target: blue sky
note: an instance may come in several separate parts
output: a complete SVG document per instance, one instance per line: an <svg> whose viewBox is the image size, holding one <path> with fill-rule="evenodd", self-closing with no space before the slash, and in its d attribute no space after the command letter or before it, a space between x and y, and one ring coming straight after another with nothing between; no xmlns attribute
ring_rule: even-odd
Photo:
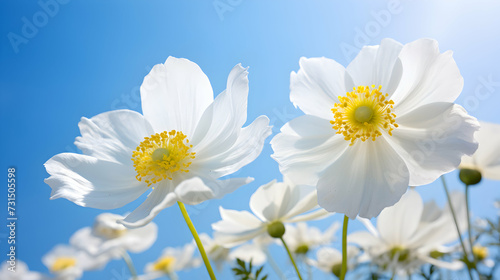
<svg viewBox="0 0 500 280"><path fill-rule="evenodd" d="M249 67L250 90L248 108L248 123L263 113L272 120L274 135L284 123L302 113L289 102L289 76L291 71L297 71L299 58L325 56L347 65L363 44L379 44L382 38L391 37L405 44L423 37L438 39L441 51L451 50L465 80L464 91L457 101L480 120L500 123L498 108L500 103L499 4L494 1L366 1L342 2L321 0L309 1L218 0L214 1L116 1L41 0L37 1L3 1L0 5L0 106L2 142L1 167L6 178L8 166L17 168L18 258L26 262L32 270L47 272L40 258L56 244L66 243L73 232L82 227L90 225L101 210L79 207L66 200L49 200L50 187L42 181L48 176L42 164L52 156L62 152L78 152L72 141L79 135L77 124L82 116L91 117L105 111L124 108L141 112L138 89L144 77L155 64L162 63L170 56L187 58L197 63L209 78L216 94L224 89L229 71L237 62ZM214 200L188 209L199 232L211 232L210 224L219 219L218 207L247 210L249 197L257 187L275 178L281 178L277 165L270 157L270 147L267 143L261 156L235 175L255 177L255 181L220 200ZM147 252L132 256L139 271L149 262L157 258L165 246L182 246L192 239L178 209L173 207L163 211L155 220L160 229L158 242ZM497 211L491 203L499 197L498 182L486 181L472 191L472 208L475 216L493 217ZM122 261L114 261L103 271L87 273L83 279L116 279L125 267ZM437 182L417 189L426 200L435 199L441 206L445 200L441 185ZM201 268L180 275L182 279L204 279L206 271ZM0 227L0 260L6 257L6 228ZM313 225L324 228L343 217L336 215ZM447 176L452 189L461 189L455 171ZM122 214L140 205L141 199L113 212ZM280 264L287 265L285 254L277 248L272 250ZM6 213L6 187L0 202L1 213ZM358 222L351 222L350 230L363 229ZM220 279L232 279L226 270ZM328 279L318 273L317 279Z"/></svg>

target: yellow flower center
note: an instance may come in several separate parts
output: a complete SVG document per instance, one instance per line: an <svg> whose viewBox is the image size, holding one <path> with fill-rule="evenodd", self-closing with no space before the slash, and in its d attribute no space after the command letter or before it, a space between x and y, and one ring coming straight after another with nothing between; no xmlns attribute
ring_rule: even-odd
<svg viewBox="0 0 500 280"><path fill-rule="evenodd" d="M113 239L118 238L125 235L127 233L127 229L120 229L105 227L95 227L94 230L98 235L104 237L108 239Z"/></svg>
<svg viewBox="0 0 500 280"><path fill-rule="evenodd" d="M76 259L72 257L60 257L56 259L51 268L51 271L56 272L62 271L68 268L74 267L76 264Z"/></svg>
<svg viewBox="0 0 500 280"><path fill-rule="evenodd" d="M175 263L176 259L175 258L171 256L167 256L167 257L160 258L157 262L153 264L153 269L156 271L161 271L167 274L172 272L173 271L173 267Z"/></svg>
<svg viewBox="0 0 500 280"><path fill-rule="evenodd" d="M365 142L368 138L373 141L382 134L381 130L385 130L388 134L392 136L392 130L399 126L395 122L396 115L392 112L394 104L392 100L387 100L388 94L384 94L380 91L382 86L375 88L375 85L371 85L371 90L369 86L360 86L353 88L353 92L347 92L345 96L338 96L339 103L335 103L332 111L334 116L334 120L330 121L337 134L342 134L345 140L349 141L352 146L358 138Z"/></svg>
<svg viewBox="0 0 500 280"><path fill-rule="evenodd" d="M488 257L488 248L481 246L473 246L473 250L472 250L475 257L480 261L481 261Z"/></svg>
<svg viewBox="0 0 500 280"><path fill-rule="evenodd" d="M404 262L409 259L410 251L400 246L394 246L389 252L389 254L392 261L396 256L399 262Z"/></svg>
<svg viewBox="0 0 500 280"><path fill-rule="evenodd" d="M137 174L136 179L147 183L148 187L164 179L172 180L174 172L189 172L188 168L195 157L195 152L188 152L193 145L189 145L189 141L183 133L179 131L173 130L169 132L165 131L161 133L157 133L149 137L146 137L140 144L133 153L132 158Z"/></svg>

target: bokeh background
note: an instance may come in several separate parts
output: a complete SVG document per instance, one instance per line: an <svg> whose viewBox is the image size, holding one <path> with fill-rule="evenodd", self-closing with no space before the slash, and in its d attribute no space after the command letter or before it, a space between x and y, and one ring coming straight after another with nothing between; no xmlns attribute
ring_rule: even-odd
<svg viewBox="0 0 500 280"><path fill-rule="evenodd" d="M51 188L42 181L48 176L42 164L52 156L62 152L79 152L73 144L74 138L79 135L77 124L82 116L91 117L105 111L124 108L141 112L139 88L144 77L155 64L162 63L170 56L187 58L197 63L209 78L217 95L224 89L229 71L237 62L249 67L250 90L248 106L248 123L263 113L272 120L274 136L283 124L302 113L289 102L289 76L291 71L297 71L299 58L325 56L347 65L363 45L380 43L381 38L391 37L405 44L422 37L438 39L441 51L451 50L465 80L464 90L457 102L480 120L500 123L500 32L499 1L339 1L325 0L305 1L273 0L147 1L41 0L37 1L2 1L0 5L0 81L1 151L0 220L0 260L6 259L7 249L7 217L7 167L17 168L17 258L27 263L32 271L48 272L41 262L41 257L59 243L67 243L73 232L92 223L101 210L79 207L66 200L49 200ZM187 208L199 232L212 233L210 225L220 219L218 207L247 210L249 197L259 186L275 178L281 179L277 164L270 157L272 151L268 142L259 158L233 176L255 176L255 181L220 200L214 200ZM155 245L144 253L131 255L141 273L146 263L155 260L166 246L181 246L193 240L177 207L165 209L154 221L159 225L159 238ZM500 197L499 183L486 180L471 191L473 217L494 217L498 211L492 203ZM128 272L123 261L113 261L103 271L87 272L82 279L127 279ZM437 182L416 188L426 201L434 199L442 206L446 201L441 184ZM295 276L283 250L275 245L271 252L292 280ZM207 279L204 267L180 273L180 279ZM336 215L311 224L324 229L343 216ZM446 175L452 189L462 189L456 171ZM113 212L121 214L132 210L143 202L143 198ZM349 232L363 229L359 221L350 222ZM233 279L227 267L220 275L220 279ZM328 279L332 277L315 271L315 279ZM274 280L274 276L269 266L266 270ZM333 246L340 248L338 240Z"/></svg>

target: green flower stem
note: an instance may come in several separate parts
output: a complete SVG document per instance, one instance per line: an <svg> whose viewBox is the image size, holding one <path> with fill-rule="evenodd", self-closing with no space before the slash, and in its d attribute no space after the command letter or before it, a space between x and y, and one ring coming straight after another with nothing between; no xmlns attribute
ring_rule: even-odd
<svg viewBox="0 0 500 280"><path fill-rule="evenodd" d="M464 258L466 258L469 263L469 259L467 251L463 240L461 235L456 216L449 193L447 185L444 176L441 176L442 183L444 188L452 216L456 227L457 233L458 234L461 246L464 253ZM473 280L471 269L469 264L466 264L467 267L470 279Z"/></svg>
<svg viewBox="0 0 500 280"><path fill-rule="evenodd" d="M270 253L267 247L263 249L267 257L268 261L272 268L280 279L285 280L287 279L279 267Z"/></svg>
<svg viewBox="0 0 500 280"><path fill-rule="evenodd" d="M468 234L468 238L469 240L471 253L473 257L474 263L475 264L477 264L477 260L476 257L473 252L473 247L472 232L471 227L470 212L469 193L469 185L466 184L465 187L466 204L467 216Z"/></svg>
<svg viewBox="0 0 500 280"><path fill-rule="evenodd" d="M202 243L194 226L189 216L183 203L179 201L178 200L178 204L184 218L194 238L199 250L207 270L210 276L210 279L215 280L216 280L216 278L204 248Z"/></svg>
<svg viewBox="0 0 500 280"><path fill-rule="evenodd" d="M342 265L341 269L340 280L344 280L348 269L347 266L348 259L347 252L347 235L348 223L349 219L345 214L343 223L342 242Z"/></svg>
<svg viewBox="0 0 500 280"><path fill-rule="evenodd" d="M134 266L131 258L129 255L126 251L123 251L122 253L122 257L126 264L131 274L132 278L132 279L137 280L138 278L136 270Z"/></svg>
<svg viewBox="0 0 500 280"><path fill-rule="evenodd" d="M300 280L304 280L303 279L301 275L294 259L292 254L283 238L284 237L280 237L281 240L286 250L293 265Z"/></svg>

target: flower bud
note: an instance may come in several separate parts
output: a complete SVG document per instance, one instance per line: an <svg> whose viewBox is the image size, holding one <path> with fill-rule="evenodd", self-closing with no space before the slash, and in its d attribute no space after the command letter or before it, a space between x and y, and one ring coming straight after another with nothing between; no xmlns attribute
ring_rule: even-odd
<svg viewBox="0 0 500 280"><path fill-rule="evenodd" d="M342 264L341 263L333 265L331 271L332 269L332 273L339 278L340 278L341 271L342 267Z"/></svg>
<svg viewBox="0 0 500 280"><path fill-rule="evenodd" d="M478 170L465 168L460 170L459 177L462 182L468 186L477 184L481 181L482 177L481 173Z"/></svg>
<svg viewBox="0 0 500 280"><path fill-rule="evenodd" d="M280 238L284 235L285 231L285 227L283 223L279 221L274 221L276 222L273 222L267 226L267 231L270 236L274 238Z"/></svg>
<svg viewBox="0 0 500 280"><path fill-rule="evenodd" d="M305 255L309 251L309 247L307 245L303 244L303 245L298 246L295 251L296 254L303 254Z"/></svg>

